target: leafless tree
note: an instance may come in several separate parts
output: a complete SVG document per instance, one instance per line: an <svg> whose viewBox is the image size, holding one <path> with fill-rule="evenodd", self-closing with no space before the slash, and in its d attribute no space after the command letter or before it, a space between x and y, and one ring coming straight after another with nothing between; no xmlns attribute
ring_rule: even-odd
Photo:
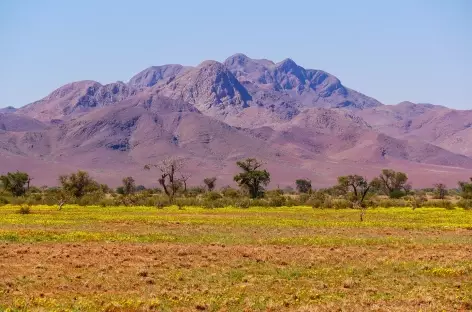
<svg viewBox="0 0 472 312"><path fill-rule="evenodd" d="M151 165L153 164L146 165L144 168L149 171L152 167L157 168L160 172L160 176L158 180L159 183L168 197L170 202L172 203L178 191L182 189L182 188L186 189L186 182L190 176L182 173L182 170L185 164L184 160L181 158L170 157L170 158L165 159L157 164Z"/></svg>

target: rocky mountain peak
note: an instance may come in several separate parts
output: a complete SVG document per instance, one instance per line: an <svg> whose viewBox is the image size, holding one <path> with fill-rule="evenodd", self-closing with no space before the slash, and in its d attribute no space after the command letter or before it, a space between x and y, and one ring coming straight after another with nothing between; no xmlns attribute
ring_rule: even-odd
<svg viewBox="0 0 472 312"><path fill-rule="evenodd" d="M127 85L132 87L137 88L151 87L160 82L164 80L173 79L179 74L186 70L186 67L178 64L167 64L169 65L156 66L152 66L140 72L131 78Z"/></svg>

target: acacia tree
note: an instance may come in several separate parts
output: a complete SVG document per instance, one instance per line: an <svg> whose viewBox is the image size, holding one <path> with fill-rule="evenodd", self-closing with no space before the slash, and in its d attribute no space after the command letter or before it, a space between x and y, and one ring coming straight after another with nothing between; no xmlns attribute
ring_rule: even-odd
<svg viewBox="0 0 472 312"><path fill-rule="evenodd" d="M81 198L88 193L91 193L99 190L100 186L97 182L92 179L88 173L89 172L79 170L75 173L68 175L63 175L59 177L59 181L61 185L63 190L74 197Z"/></svg>
<svg viewBox="0 0 472 312"><path fill-rule="evenodd" d="M470 182L462 182L464 181L459 182L460 194L464 199L472 199L472 176L470 179Z"/></svg>
<svg viewBox="0 0 472 312"><path fill-rule="evenodd" d="M16 171L18 172L9 172L5 175L1 175L0 178L1 183L4 189L9 192L14 196L18 197L24 195L28 189L31 179L27 173Z"/></svg>
<svg viewBox="0 0 472 312"><path fill-rule="evenodd" d="M235 182L237 182L240 187L248 190L251 198L257 198L263 196L264 190L264 186L268 185L270 181L270 173L266 170L259 170L264 164L253 158L247 158L246 160L237 162L237 166L244 171L233 177Z"/></svg>
<svg viewBox="0 0 472 312"><path fill-rule="evenodd" d="M439 199L443 200L447 194L447 188L445 184L442 183L438 183L434 185L436 194Z"/></svg>
<svg viewBox="0 0 472 312"><path fill-rule="evenodd" d="M123 184L122 189L124 195L130 195L135 193L136 192L136 188L135 181L133 177L125 177L122 181Z"/></svg>
<svg viewBox="0 0 472 312"><path fill-rule="evenodd" d="M353 203L353 207L361 210L360 217L360 221L363 221L365 213L366 207L363 202L369 192L372 188L372 183L369 183L364 177L357 175L350 175L346 176L342 176L338 177L338 185L339 189L343 191L348 199Z"/></svg>
<svg viewBox="0 0 472 312"><path fill-rule="evenodd" d="M175 158L171 157L164 160L154 165L149 164L144 167L146 170L150 170L152 167L157 168L160 172L160 178L157 180L162 187L166 195L168 196L170 203L173 203L174 198L179 190L186 186L186 181L191 176L186 176L182 174L182 170L184 166L184 160L181 158Z"/></svg>
<svg viewBox="0 0 472 312"><path fill-rule="evenodd" d="M217 178L215 177L211 177L209 178L205 178L203 181L207 188L209 192L213 191L216 185L216 182Z"/></svg>
<svg viewBox="0 0 472 312"><path fill-rule="evenodd" d="M180 176L180 178L183 189L182 188L183 193L186 193L187 191L187 182L190 178L191 176L192 175L188 174L181 173Z"/></svg>
<svg viewBox="0 0 472 312"><path fill-rule="evenodd" d="M296 182L296 187L298 192L301 193L307 193L311 192L312 189L311 180L305 179L297 179Z"/></svg>
<svg viewBox="0 0 472 312"><path fill-rule="evenodd" d="M407 174L389 169L383 169L380 175L376 178L372 180L372 185L385 195L392 197L400 197L405 194L407 194L411 189L411 185L407 183L408 179Z"/></svg>

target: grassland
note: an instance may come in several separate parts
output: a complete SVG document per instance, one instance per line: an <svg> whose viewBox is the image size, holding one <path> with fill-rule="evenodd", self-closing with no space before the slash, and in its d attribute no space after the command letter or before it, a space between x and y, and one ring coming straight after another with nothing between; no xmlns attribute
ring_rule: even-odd
<svg viewBox="0 0 472 312"><path fill-rule="evenodd" d="M472 311L472 211L431 208L409 209L405 208L369 209L364 222L360 222L357 210L316 210L306 207L237 209L233 208L205 209L192 207L159 209L142 207L85 207L67 206L60 212L56 207L33 206L30 214L20 215L16 206L0 207L0 309L14 311L149 311L287 311Z"/></svg>

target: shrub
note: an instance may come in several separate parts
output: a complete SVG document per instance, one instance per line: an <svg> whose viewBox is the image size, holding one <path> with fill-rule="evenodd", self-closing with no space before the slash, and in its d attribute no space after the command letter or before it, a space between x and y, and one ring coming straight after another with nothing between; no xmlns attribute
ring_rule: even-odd
<svg viewBox="0 0 472 312"><path fill-rule="evenodd" d="M19 214L29 214L31 213L31 209L30 206L26 205L22 205L18 211Z"/></svg>
<svg viewBox="0 0 472 312"><path fill-rule="evenodd" d="M10 203L10 202L7 198L3 197L0 197L0 205L6 205Z"/></svg>
<svg viewBox="0 0 472 312"><path fill-rule="evenodd" d="M314 191L310 197L307 202L307 204L311 205L314 208L324 208L324 206L325 200L330 196L323 191L321 191L317 190L319 191Z"/></svg>
<svg viewBox="0 0 472 312"><path fill-rule="evenodd" d="M408 207L409 205L409 203L402 199L393 199L387 198L389 199L379 199L373 200L373 203L375 207L389 208L394 207Z"/></svg>
<svg viewBox="0 0 472 312"><path fill-rule="evenodd" d="M175 201L176 205L181 205L181 207L186 206L198 206L200 205L200 201L197 198L193 197L188 197L184 198L180 198Z"/></svg>
<svg viewBox="0 0 472 312"><path fill-rule="evenodd" d="M12 199L11 197L10 204L15 205L22 205L26 203L26 198L22 197L13 197Z"/></svg>
<svg viewBox="0 0 472 312"><path fill-rule="evenodd" d="M220 208L224 208L227 204L227 201L226 201L222 199L217 199L219 200L204 200L201 204L202 207L208 209Z"/></svg>
<svg viewBox="0 0 472 312"><path fill-rule="evenodd" d="M444 208L450 210L454 209L454 206L451 201L446 200L432 199L434 200L429 200L425 206L431 207Z"/></svg>
<svg viewBox="0 0 472 312"><path fill-rule="evenodd" d="M115 206L116 204L116 203L113 199L103 198L105 199L101 199L98 203L98 205L102 207L106 207Z"/></svg>
<svg viewBox="0 0 472 312"><path fill-rule="evenodd" d="M472 209L472 199L461 199L461 200L457 202L457 206L464 209L468 210Z"/></svg>
<svg viewBox="0 0 472 312"><path fill-rule="evenodd" d="M205 194L204 198L209 201L212 201L217 200L222 198L222 197L218 192L210 191L209 192Z"/></svg>
<svg viewBox="0 0 472 312"><path fill-rule="evenodd" d="M408 196L404 199L406 199L410 202L413 209L420 208L426 205L427 199L424 193L416 193L418 194Z"/></svg>
<svg viewBox="0 0 472 312"><path fill-rule="evenodd" d="M231 198L235 199L241 197L242 195L239 191L233 188L229 187L226 187L222 189L221 192L225 198Z"/></svg>
<svg viewBox="0 0 472 312"><path fill-rule="evenodd" d="M187 190L187 196L192 197L196 197L201 194L204 194L206 190L205 189L204 187L198 186L196 187L192 187Z"/></svg>
<svg viewBox="0 0 472 312"><path fill-rule="evenodd" d="M298 200L300 204L305 204L309 201L310 197L310 195L305 193L299 195Z"/></svg>
<svg viewBox="0 0 472 312"><path fill-rule="evenodd" d="M394 190L389 193L389 197L392 199L398 199L403 197L407 194L403 191L399 190Z"/></svg>
<svg viewBox="0 0 472 312"><path fill-rule="evenodd" d="M281 196L285 193L283 191L279 189L274 189L276 190L270 190L266 191L264 195L269 198L270 197L274 197Z"/></svg>
<svg viewBox="0 0 472 312"><path fill-rule="evenodd" d="M249 208L251 205L251 200L244 198L246 199L241 199L237 201L236 200L235 207L240 208Z"/></svg>
<svg viewBox="0 0 472 312"><path fill-rule="evenodd" d="M159 209L164 209L167 205L168 207L168 203L165 201L161 200L157 200L155 203L156 208Z"/></svg>
<svg viewBox="0 0 472 312"><path fill-rule="evenodd" d="M349 201L345 199L336 199L332 201L332 205L334 209L343 209L352 208L353 206L353 204Z"/></svg>
<svg viewBox="0 0 472 312"><path fill-rule="evenodd" d="M280 207L284 206L285 202L285 198L282 196L275 196L270 198L269 197L268 203L270 207Z"/></svg>

